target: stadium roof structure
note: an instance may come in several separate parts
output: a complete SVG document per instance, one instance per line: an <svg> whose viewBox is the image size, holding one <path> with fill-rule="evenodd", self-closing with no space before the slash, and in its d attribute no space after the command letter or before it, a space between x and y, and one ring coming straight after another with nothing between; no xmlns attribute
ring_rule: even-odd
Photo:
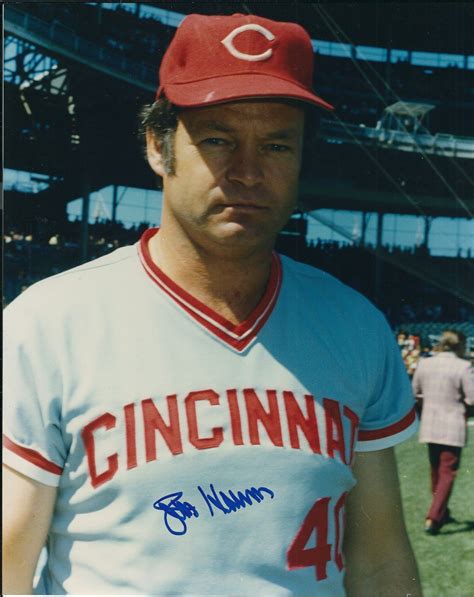
<svg viewBox="0 0 474 597"><path fill-rule="evenodd" d="M152 100L152 91L156 84L156 68L139 61L122 50L109 47L102 38L93 43L62 24L59 11L57 21L47 22L29 12L30 2L6 8L5 30L7 35L16 38L21 48L15 59L24 70L28 60L40 63L42 53L50 58L52 65L38 74L23 72L24 80L19 84L7 81L5 88L6 125L5 130L5 167L52 175L59 181L41 193L44 202L51 202L51 209L57 209L72 199L111 184L154 189L157 183L146 167L136 139L137 112L140 106ZM302 202L307 210L325 207L433 216L440 215L458 217L474 214L474 199L452 161L440 154L426 160L422 154L399 155L374 143L371 147L359 148L332 137L318 146L314 163L316 171L323 172L328 179L319 182L308 176L303 182ZM173 10L209 12L253 11L276 18L287 18L303 22L314 36L323 35L316 15L318 10L330 11L342 30L347 25L355 42L376 43L358 34L368 33L374 18L364 3L342 3L351 14L360 9L354 28L338 3L285 2L285 11L281 3L253 2L174 2L153 3ZM406 185L413 174L430 178L429 165L433 165L447 183L412 196ZM402 38L381 37L389 34L388 23L380 29L381 22L391 16L383 3L369 3L380 22L377 26L378 45L402 43ZM451 7L444 22L445 30L464 29L472 11L465 3L456 3L463 18ZM391 188L381 185L379 173L373 166L377 163L397 184ZM428 111L427 103L420 102L417 108L412 103L409 110ZM352 169L352 180L341 185L336 183ZM386 3L397 7L397 14L407 14L401 3ZM446 10L437 4L429 3L434 13ZM99 6L88 3L81 10L94 10ZM366 15L369 20L360 31L360 21L364 21ZM428 16L427 29L435 20ZM395 108L381 105L379 111ZM414 23L419 23L420 15L414 15ZM466 40L464 51L473 43ZM398 180L401 171L405 180Z"/></svg>
<svg viewBox="0 0 474 597"><path fill-rule="evenodd" d="M383 111L400 116L410 116L415 117L420 119L424 116L435 107L435 104L431 104L410 102L399 101L387 107Z"/></svg>
<svg viewBox="0 0 474 597"><path fill-rule="evenodd" d="M350 43L436 52L449 52L465 54L474 54L474 2L359 2L327 2L299 0L285 0L285 2L270 2L266 0L161 0L153 2L153 6L186 14L196 12L207 14L253 13L278 20L287 20L299 22L305 27L313 38Z"/></svg>

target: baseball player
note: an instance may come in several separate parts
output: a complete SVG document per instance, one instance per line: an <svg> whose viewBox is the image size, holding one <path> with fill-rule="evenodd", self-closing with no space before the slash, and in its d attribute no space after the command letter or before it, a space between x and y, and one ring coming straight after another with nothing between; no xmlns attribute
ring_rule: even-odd
<svg viewBox="0 0 474 597"><path fill-rule="evenodd" d="M404 526L392 446L413 434L417 426L411 389L392 334L382 315L364 298L326 273L273 253L275 238L295 206L303 148L303 134L312 110L332 108L311 89L313 54L310 38L300 26L247 15L216 17L189 15L180 26L163 59L156 102L144 112L148 161L154 172L163 179L164 201L161 228L148 230L135 246L122 248L109 255L34 285L9 306L6 313L5 390L5 593L30 593L38 554L46 543L48 555L36 592L59 594L317 595L321 597L421 596L416 566Z"/></svg>

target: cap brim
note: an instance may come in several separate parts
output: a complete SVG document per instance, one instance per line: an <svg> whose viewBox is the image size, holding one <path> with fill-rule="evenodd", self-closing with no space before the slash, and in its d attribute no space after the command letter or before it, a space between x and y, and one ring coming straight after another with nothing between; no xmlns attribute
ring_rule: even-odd
<svg viewBox="0 0 474 597"><path fill-rule="evenodd" d="M329 111L333 111L334 107L307 89L285 80L267 75L251 73L242 74L212 78L193 82L177 84L170 84L160 87L158 94L164 93L171 103L181 107L201 107L243 99L260 98L283 98L297 100L308 103Z"/></svg>

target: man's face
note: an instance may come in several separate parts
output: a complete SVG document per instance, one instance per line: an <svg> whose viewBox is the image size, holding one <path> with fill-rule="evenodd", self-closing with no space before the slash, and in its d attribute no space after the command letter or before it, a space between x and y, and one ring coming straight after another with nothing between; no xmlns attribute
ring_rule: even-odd
<svg viewBox="0 0 474 597"><path fill-rule="evenodd" d="M150 165L163 179L165 197L164 201L162 226L181 230L192 241L209 250L243 249L252 251L273 246L276 235L288 219L295 205L301 160L304 120L303 108L281 102L265 101L247 101L228 103L206 108L192 109L181 112L174 142L175 172L172 176L163 171L155 143L150 135L148 144Z"/></svg>

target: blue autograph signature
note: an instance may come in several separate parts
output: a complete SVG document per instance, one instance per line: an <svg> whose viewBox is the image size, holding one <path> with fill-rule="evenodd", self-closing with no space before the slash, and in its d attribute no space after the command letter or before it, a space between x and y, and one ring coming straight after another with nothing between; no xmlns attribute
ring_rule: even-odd
<svg viewBox="0 0 474 597"><path fill-rule="evenodd" d="M273 499L275 494L271 489L262 486L258 488L253 487L240 491L235 492L230 489L227 493L223 491L216 491L213 484L210 484L210 493L205 492L200 485L197 489L208 508L211 516L214 517L216 510L221 512L227 515L261 502L268 496ZM177 492L166 495L154 502L153 507L164 512L164 523L168 531L174 535L184 535L187 531L187 525L186 520L193 517L199 518L199 512L195 506L186 501L181 501L184 492Z"/></svg>
<svg viewBox="0 0 474 597"><path fill-rule="evenodd" d="M164 522L166 527L169 532L175 535L184 535L187 531L186 519L193 517L199 517L199 514L195 507L188 502L181 502L180 499L184 492L176 492L165 496L154 502L153 506L156 510L160 510L164 512ZM169 519L170 518L179 522L173 525ZM164 503L168 500L171 500L167 503Z"/></svg>
<svg viewBox="0 0 474 597"><path fill-rule="evenodd" d="M274 492L268 488L264 487L245 489L244 492L238 490L237 495L231 490L228 491L228 495L222 491L217 492L212 484L210 484L210 494L205 493L199 485L198 489L209 509L211 516L214 516L214 507L226 514L229 514L246 507L253 505L253 502L259 503L264 500L264 493L268 494L272 500L274 496Z"/></svg>

